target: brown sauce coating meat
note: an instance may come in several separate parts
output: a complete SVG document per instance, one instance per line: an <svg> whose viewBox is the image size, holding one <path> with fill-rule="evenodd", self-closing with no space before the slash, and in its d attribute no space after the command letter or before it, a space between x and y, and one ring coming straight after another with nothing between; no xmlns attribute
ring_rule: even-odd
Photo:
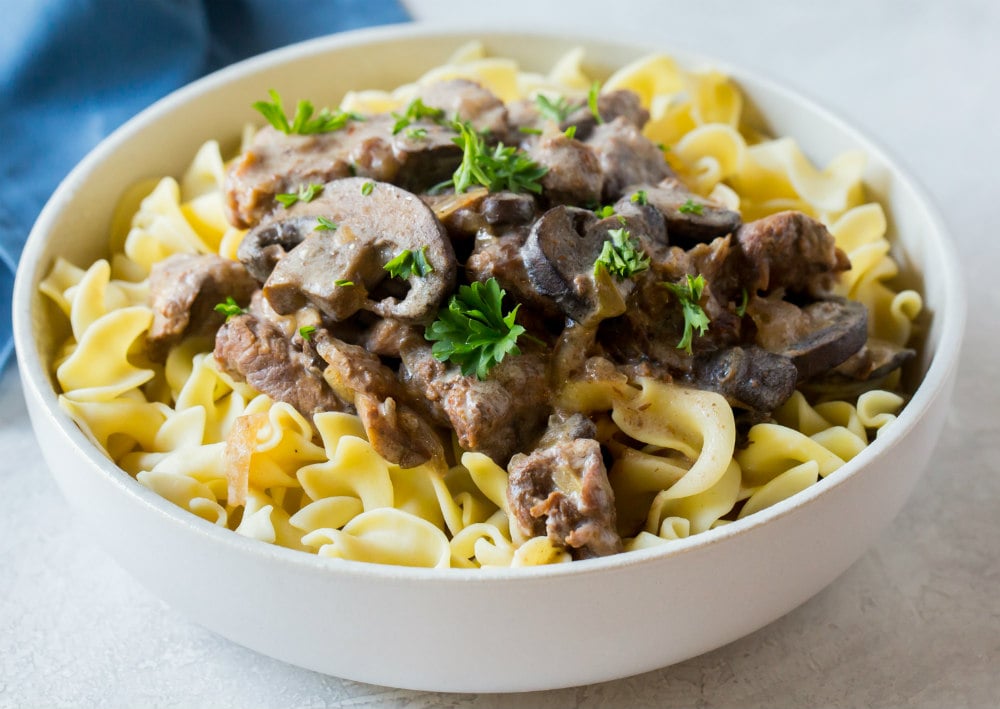
<svg viewBox="0 0 1000 709"><path fill-rule="evenodd" d="M173 257L154 268L150 281L155 321L149 335L150 354L161 359L182 336L216 330L215 357L221 370L310 417L319 411L356 411L375 450L405 468L429 462L441 469L456 462L447 440L453 435L462 449L482 452L507 469L510 521L519 536L546 536L579 559L621 552L613 494L593 419L581 412L554 410L565 382L575 377L595 377L624 386L627 377L652 376L720 393L745 421L765 421L797 389L856 393L881 381L913 356L913 351L871 340L864 306L831 295L837 277L851 265L824 225L800 212L782 212L744 224L740 214L691 191L669 167L660 149L641 133L649 115L634 93L616 90L598 96L599 121L585 99L570 100L565 118L557 121L534 100L506 105L479 84L458 79L420 88L419 99L443 115L418 117L407 130L396 130L399 115L383 114L348 120L341 130L315 135L286 135L265 127L228 170L225 187L230 221L249 230L238 252L240 263L204 256ZM436 356L427 336L462 284L495 281L504 289L503 314L514 308L527 336L481 379ZM539 175L533 188L502 180L454 194L463 155L454 119L471 124L495 160L498 143L519 146L517 156ZM695 306L708 318L707 330L693 335L689 351L678 347L687 327L684 305L672 288L698 276L704 281ZM625 276L594 266L623 233L643 266ZM398 256L420 252L427 267L390 275L387 263ZM322 185L313 198L280 207L275 197L310 184ZM213 307L229 295L250 310L225 322Z"/></svg>

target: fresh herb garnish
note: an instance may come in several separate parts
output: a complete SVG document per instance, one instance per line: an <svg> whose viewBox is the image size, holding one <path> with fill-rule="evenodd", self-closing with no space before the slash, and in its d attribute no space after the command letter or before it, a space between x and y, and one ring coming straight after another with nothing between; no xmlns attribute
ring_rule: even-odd
<svg viewBox="0 0 1000 709"><path fill-rule="evenodd" d="M366 181L361 188L361 195L367 196L371 194L374 188L374 184L370 181Z"/></svg>
<svg viewBox="0 0 1000 709"><path fill-rule="evenodd" d="M324 108L313 118L315 110L311 102L302 99L297 104L295 114L291 122L287 119L279 93L272 88L269 92L272 102L260 101L253 103L252 107L259 111L274 128L286 134L312 134L329 132L342 129L349 120L364 120L362 116L354 113L341 111L331 112L328 108Z"/></svg>
<svg viewBox="0 0 1000 709"><path fill-rule="evenodd" d="M327 218L322 216L317 216L317 224L314 228L314 230L327 230L334 231L338 228L338 224Z"/></svg>
<svg viewBox="0 0 1000 709"><path fill-rule="evenodd" d="M314 183L304 185L300 185L296 193L291 193L277 194L275 199L287 208L299 201L308 203L314 199L324 188L324 184Z"/></svg>
<svg viewBox="0 0 1000 709"><path fill-rule="evenodd" d="M387 263L383 267L391 276L405 280L414 275L424 277L434 270L426 258L427 245L416 251L405 249Z"/></svg>
<svg viewBox="0 0 1000 709"><path fill-rule="evenodd" d="M598 124L602 124L606 121L600 115L598 104L598 98L601 86L599 81L594 81L590 88L587 101L590 110Z"/></svg>
<svg viewBox="0 0 1000 709"><path fill-rule="evenodd" d="M316 326L301 326L298 331L299 335L306 341L310 341L312 334L317 330Z"/></svg>
<svg viewBox="0 0 1000 709"><path fill-rule="evenodd" d="M417 128L410 127L412 128L407 128L404 134L407 138L415 140L419 140L425 138L427 135L427 129L422 127L415 127Z"/></svg>
<svg viewBox="0 0 1000 709"><path fill-rule="evenodd" d="M570 125L564 132L565 138L571 139L575 138L576 130L577 129L576 125Z"/></svg>
<svg viewBox="0 0 1000 709"><path fill-rule="evenodd" d="M520 133L535 135L540 135L543 133L542 129L534 127L528 126L522 126L518 129Z"/></svg>
<svg viewBox="0 0 1000 709"><path fill-rule="evenodd" d="M335 285L339 287L351 287L355 285L353 281L345 279L338 279L334 281Z"/></svg>
<svg viewBox="0 0 1000 709"><path fill-rule="evenodd" d="M451 297L447 307L440 310L437 319L425 330L425 338L433 342L432 353L439 361L450 361L460 366L463 375L475 374L480 380L485 379L492 368L503 360L506 355L521 355L517 343L518 337L525 332L525 328L515 322L520 305L515 306L508 314L503 315L502 302L505 291L501 289L495 278L490 278L485 283L477 281L468 286L462 284L456 294Z"/></svg>
<svg viewBox="0 0 1000 709"><path fill-rule="evenodd" d="M658 148L661 152L667 152L671 150L671 146L665 144L661 142L656 143L656 144Z"/></svg>
<svg viewBox="0 0 1000 709"><path fill-rule="evenodd" d="M637 192L633 193L630 199L631 203L636 203L640 205L648 205L648 195L646 190L638 190Z"/></svg>
<svg viewBox="0 0 1000 709"><path fill-rule="evenodd" d="M428 118L437 122L444 118L445 112L441 109L426 106L420 98L416 98L410 102L403 114L392 113L392 117L396 119L392 131L393 135L397 134L413 122L421 119Z"/></svg>
<svg viewBox="0 0 1000 709"><path fill-rule="evenodd" d="M705 283L702 274L694 277L688 273L685 284L677 284L666 282L661 284L671 291L681 304L685 322L683 336L677 346L678 349L684 349L688 354L692 353L693 330L697 329L699 335L704 335L707 330L710 320L705 312L699 304Z"/></svg>
<svg viewBox="0 0 1000 709"><path fill-rule="evenodd" d="M573 108L567 101L565 97L559 95L554 101L542 94L537 94L535 101L539 113L557 123L561 123L567 119L568 115L572 112Z"/></svg>
<svg viewBox="0 0 1000 709"><path fill-rule="evenodd" d="M605 205L600 207L599 207L594 210L595 215L602 219L609 217L614 216L615 210L613 205Z"/></svg>
<svg viewBox="0 0 1000 709"><path fill-rule="evenodd" d="M240 306L232 296L227 296L225 301L214 306L214 310L223 314L226 316L226 322L239 315L247 312L247 309Z"/></svg>
<svg viewBox="0 0 1000 709"><path fill-rule="evenodd" d="M688 198L684 204L679 207L679 213L700 215L703 213L704 205L694 202L692 199Z"/></svg>
<svg viewBox="0 0 1000 709"><path fill-rule="evenodd" d="M463 193L473 185L483 185L491 192L503 191L542 193L542 187L539 181L549 169L539 165L515 147L500 143L491 151L487 148L484 137L467 122L456 122L451 125L460 134L453 140L463 151L463 159L450 180L435 186L435 190L453 185L456 193Z"/></svg>
<svg viewBox="0 0 1000 709"><path fill-rule="evenodd" d="M607 232L611 238L604 242L602 251L594 265L595 276L602 267L620 280L624 280L649 268L649 257L645 255L624 227Z"/></svg>
<svg viewBox="0 0 1000 709"><path fill-rule="evenodd" d="M737 306L735 311L737 316L742 317L745 315L748 304L749 296L747 289L744 287L741 294L741 302Z"/></svg>

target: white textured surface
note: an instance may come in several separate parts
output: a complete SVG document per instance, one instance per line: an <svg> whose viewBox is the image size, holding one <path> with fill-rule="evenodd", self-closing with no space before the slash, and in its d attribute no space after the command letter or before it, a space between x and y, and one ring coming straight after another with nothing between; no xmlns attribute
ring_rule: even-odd
<svg viewBox="0 0 1000 709"><path fill-rule="evenodd" d="M993 215L998 196L1000 89L1000 4L990 0L942 3L840 1L823 6L782 0L754 7L718 2L575 2L572 7L519 0L477 9L477 17L530 18L525 22L545 28L602 26L619 38L628 36L707 53L763 72L824 102L884 145L932 192L954 234L968 278L970 317L952 415L926 474L908 506L871 551L825 591L791 614L743 640L677 666L611 683L530 695L472 696L405 692L347 682L291 667L243 649L192 624L148 593L90 542L58 494L32 438L13 366L0 379L0 659L0 707L313 707L342 706L475 707L509 706L566 707L794 707L987 707L1000 705L1000 364L1000 289L996 286L1000 252ZM421 1L408 3L420 18L472 18L471 3ZM553 646L553 653L572 657L572 649Z"/></svg>

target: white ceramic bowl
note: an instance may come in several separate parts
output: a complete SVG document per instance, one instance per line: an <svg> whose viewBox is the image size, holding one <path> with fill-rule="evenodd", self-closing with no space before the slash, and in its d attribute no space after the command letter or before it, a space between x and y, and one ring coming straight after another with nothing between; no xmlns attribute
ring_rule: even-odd
<svg viewBox="0 0 1000 709"><path fill-rule="evenodd" d="M26 400L41 448L65 496L86 523L88 531L148 588L197 622L238 643L297 665L359 681L416 689L477 692L535 690L608 680L672 664L728 643L780 617L819 591L857 559L904 503L926 463L942 426L954 380L965 310L956 259L941 222L919 188L883 152L850 127L799 95L740 69L714 63L736 80L774 134L794 136L820 164L849 148L862 148L870 159L865 181L890 215L899 260L924 295L931 322L920 358L923 381L897 421L856 458L808 490L751 517L661 548L554 567L469 571L400 568L331 560L268 545L212 525L157 496L109 462L58 407L50 367L55 340L50 308L36 288L57 254L84 265L103 255L111 213L123 188L142 178L181 173L203 140L219 136L235 147L240 125L253 118L249 105L269 87L280 86L287 95L334 101L348 88L393 87L446 60L454 49L472 37L483 39L492 54L514 57L528 69L544 69L572 46L586 45L588 64L606 73L652 50L672 52L684 65L703 60L658 48L516 32L463 32L404 25L338 35L297 45L235 65L178 91L141 114L100 145L64 181L41 214L23 254L14 295L15 336Z"/></svg>

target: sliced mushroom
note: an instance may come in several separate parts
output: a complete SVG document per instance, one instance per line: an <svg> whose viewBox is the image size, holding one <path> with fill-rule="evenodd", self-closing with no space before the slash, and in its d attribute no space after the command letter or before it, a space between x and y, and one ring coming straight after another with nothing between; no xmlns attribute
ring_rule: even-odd
<svg viewBox="0 0 1000 709"><path fill-rule="evenodd" d="M666 220L668 236L672 243L688 248L697 243L705 243L735 231L740 227L742 220L739 213L725 208L693 193L676 178L670 176L656 184L633 184L626 189L622 201L641 190L644 191L649 204L658 209Z"/></svg>
<svg viewBox="0 0 1000 709"><path fill-rule="evenodd" d="M916 356L916 351L910 348L900 347L890 342L870 337L865 346L841 364L830 371L805 383L805 387L810 393L827 398L846 399L854 398L866 391L885 386L885 379Z"/></svg>
<svg viewBox="0 0 1000 709"><path fill-rule="evenodd" d="M697 387L718 392L725 397L731 406L763 413L771 412L787 400L794 392L798 375L798 369L789 357L769 352L759 347L752 346L747 348L737 347L727 348L697 359L692 375L692 381Z"/></svg>
<svg viewBox="0 0 1000 709"><path fill-rule="evenodd" d="M237 255L249 273L262 285L267 279L277 263L290 251L301 243L304 239L316 226L316 218L302 218L296 219L282 219L267 221L256 226L245 235L238 248Z"/></svg>
<svg viewBox="0 0 1000 709"><path fill-rule="evenodd" d="M310 202L299 202L283 212L282 218L304 223L322 216L338 224L336 229L313 230L302 242L277 263L264 287L265 295L277 312L286 314L310 301L332 320L344 320L362 309L407 322L422 322L432 318L442 300L453 289L456 273L456 261L453 248L442 226L430 209L414 195L390 184L370 182L361 178L347 178L326 184L321 194ZM432 270L425 275L412 274L405 282L386 282L389 276L383 265L405 250L422 251ZM381 297L373 296L380 286L399 291Z"/></svg>

